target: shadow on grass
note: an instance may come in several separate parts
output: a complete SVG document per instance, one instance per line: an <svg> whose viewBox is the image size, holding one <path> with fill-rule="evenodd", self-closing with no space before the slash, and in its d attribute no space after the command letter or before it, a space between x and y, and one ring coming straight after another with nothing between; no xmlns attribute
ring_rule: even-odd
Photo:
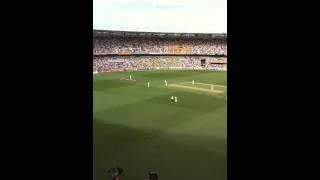
<svg viewBox="0 0 320 180"><path fill-rule="evenodd" d="M142 180L146 177L149 168L157 170L160 175L160 179L167 180L186 180L203 179L226 180L226 141L224 138L218 139L206 137L183 135L175 135L149 131L144 131L131 128L121 125L117 125L104 122L100 119L95 119L94 123L93 164L94 180L105 180L105 171L107 167L120 166L124 168L123 180Z"/></svg>

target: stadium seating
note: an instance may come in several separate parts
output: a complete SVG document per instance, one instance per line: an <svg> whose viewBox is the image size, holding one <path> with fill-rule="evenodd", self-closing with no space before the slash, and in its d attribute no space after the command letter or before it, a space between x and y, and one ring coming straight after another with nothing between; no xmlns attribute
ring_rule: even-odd
<svg viewBox="0 0 320 180"><path fill-rule="evenodd" d="M189 39L179 40L157 39L143 39L115 38L95 38L93 42L93 52L95 55L108 54L190 54L213 55L227 55L227 46L226 41L218 40L203 40Z"/></svg>
<svg viewBox="0 0 320 180"><path fill-rule="evenodd" d="M165 69L194 68L198 69L202 67L200 61L204 57L180 56L115 56L111 57L107 56L108 57L95 57L93 60L93 71L97 71L99 72L115 70L123 69L124 70L150 70ZM205 67L208 69L217 70L226 70L226 66L227 58L216 58L208 57L206 61ZM218 64L209 65L212 63L222 63Z"/></svg>
<svg viewBox="0 0 320 180"><path fill-rule="evenodd" d="M227 44L226 40L204 39L201 40L197 39L178 39L136 38L94 37L93 42L93 72L100 72L124 70L151 70L174 69L204 69L225 71L227 68ZM214 57L211 55L221 55L225 57ZM201 59L205 59L205 64L201 63ZM180 55L178 56L172 56L174 55ZM195 56L197 55L203 55L201 56Z"/></svg>

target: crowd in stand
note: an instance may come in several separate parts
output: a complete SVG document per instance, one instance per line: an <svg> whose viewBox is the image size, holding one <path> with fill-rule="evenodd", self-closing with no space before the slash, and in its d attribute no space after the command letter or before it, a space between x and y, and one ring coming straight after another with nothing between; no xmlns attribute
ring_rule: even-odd
<svg viewBox="0 0 320 180"><path fill-rule="evenodd" d="M161 39L131 38L119 38L101 37L99 38L94 38L93 43L93 52L95 55L108 54L190 54L213 55L227 55L227 44L226 40L221 40L209 39L205 40L191 39L169 39Z"/></svg>
<svg viewBox="0 0 320 180"><path fill-rule="evenodd" d="M227 64L208 64L206 68L206 69L210 70L223 71L227 71Z"/></svg>
<svg viewBox="0 0 320 180"><path fill-rule="evenodd" d="M206 39L207 40L191 39L179 39L135 38L123 38L101 37L95 37L93 41L93 52L94 56L93 61L93 71L96 72L110 71L125 70L143 70L166 69L186 69L190 68L197 69L226 70L227 68L227 57L211 57L205 55L222 55L227 56L227 44L226 40ZM171 55L169 54L181 55L179 56L160 56L163 55ZM111 54L117 56L106 56ZM120 56L125 54L128 56ZM195 55L203 55L201 56L193 56ZM152 54L153 56L147 55Z"/></svg>
<svg viewBox="0 0 320 180"><path fill-rule="evenodd" d="M226 70L227 64L227 58L207 57L178 56L114 56L112 57L109 56L105 57L94 57L93 62L93 72L99 72L115 70L140 70L173 69L186 68L203 69L222 70ZM203 60L203 62L200 61Z"/></svg>

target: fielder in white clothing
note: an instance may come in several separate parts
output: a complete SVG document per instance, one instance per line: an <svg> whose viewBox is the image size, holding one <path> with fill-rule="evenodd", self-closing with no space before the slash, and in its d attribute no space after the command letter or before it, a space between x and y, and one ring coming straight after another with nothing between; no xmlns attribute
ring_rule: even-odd
<svg viewBox="0 0 320 180"><path fill-rule="evenodd" d="M147 85L149 89L150 86L150 83L148 81Z"/></svg>
<svg viewBox="0 0 320 180"><path fill-rule="evenodd" d="M171 103L175 102L174 101L174 96L171 96Z"/></svg>
<svg viewBox="0 0 320 180"><path fill-rule="evenodd" d="M175 97L175 102L179 101L178 100L176 96Z"/></svg>
<svg viewBox="0 0 320 180"><path fill-rule="evenodd" d="M165 79L165 86L167 86L167 81Z"/></svg>

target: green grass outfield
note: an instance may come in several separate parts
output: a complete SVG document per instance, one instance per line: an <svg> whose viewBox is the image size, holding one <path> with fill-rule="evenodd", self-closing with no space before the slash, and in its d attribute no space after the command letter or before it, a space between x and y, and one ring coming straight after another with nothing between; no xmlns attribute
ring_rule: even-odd
<svg viewBox="0 0 320 180"><path fill-rule="evenodd" d="M218 93L189 88L165 87L164 82L165 78L171 84L191 85L192 80L198 83L221 85L226 85L226 72L192 71L177 71L161 72L129 72L99 75L94 75L94 117L93 170L94 180L106 180L106 168L119 166L124 168L123 180L143 180L146 176L149 169L154 169L159 172L160 180L188 180L201 179L226 180L227 168L227 136L226 93ZM172 95L178 97L178 103L169 103ZM129 78L130 73L135 81L124 80L123 78ZM150 88L147 88L147 81L150 81ZM201 88L211 87L206 85Z"/></svg>

